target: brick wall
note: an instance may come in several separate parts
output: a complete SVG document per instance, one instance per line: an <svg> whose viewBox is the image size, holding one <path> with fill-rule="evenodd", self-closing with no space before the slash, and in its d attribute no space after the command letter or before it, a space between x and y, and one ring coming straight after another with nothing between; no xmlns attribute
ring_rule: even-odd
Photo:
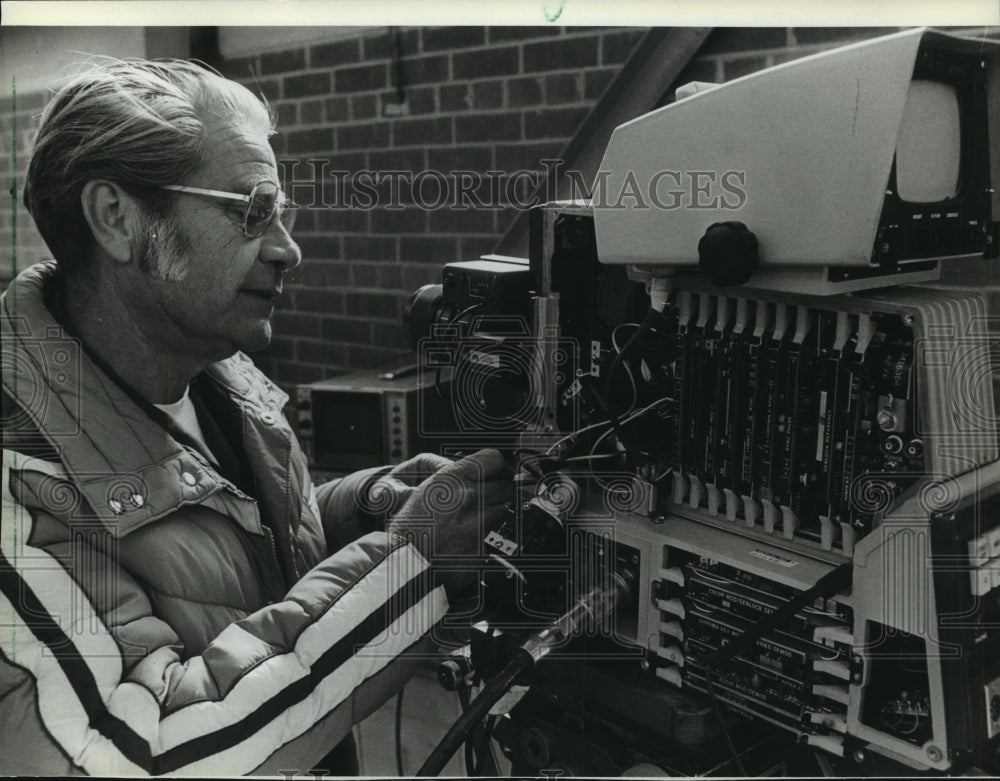
<svg viewBox="0 0 1000 781"><path fill-rule="evenodd" d="M49 257L49 253L36 229L30 216L20 203L20 199L31 141L37 127L38 118L48 96L40 91L28 94L0 98L0 139L4 153L0 158L0 173L5 203L0 212L0 262L0 289L5 288L15 272ZM16 192L16 199L11 195Z"/></svg>
<svg viewBox="0 0 1000 781"><path fill-rule="evenodd" d="M220 63L220 70L268 97L281 130L274 143L292 198L301 203L334 207L303 209L295 233L303 252L303 264L292 273L275 319L275 342L256 358L263 369L285 387L327 376L337 369L368 367L408 352L400 322L401 309L410 293L423 284L439 281L441 265L452 260L471 259L492 251L515 214L513 208L424 208L438 203L437 178L426 177L422 208L404 182L399 185L399 207L339 208L335 205L359 188L337 189L348 177L330 172L507 172L538 169L540 160L556 156L645 33L642 29L530 27L461 27L366 31L353 38L275 51ZM843 43L894 31L868 28L718 28L677 81L723 81ZM42 95L19 96L15 116L10 100L0 101L0 133L8 150L13 120L17 122L18 166L23 172L24 154ZM46 255L29 218L22 213L18 223L17 263L21 267ZM11 246L10 209L0 215L0 240ZM0 171L8 180L13 170L10 159L2 160ZM386 185L375 189L383 205L389 194ZM474 192L483 202L490 199L485 185ZM10 258L0 269L0 277L10 277ZM513 195L527 195L524 185Z"/></svg>

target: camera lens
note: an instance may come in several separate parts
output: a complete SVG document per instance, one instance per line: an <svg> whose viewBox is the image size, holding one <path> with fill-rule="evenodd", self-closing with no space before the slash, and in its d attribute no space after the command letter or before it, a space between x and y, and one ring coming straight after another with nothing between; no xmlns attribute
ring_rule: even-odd
<svg viewBox="0 0 1000 781"><path fill-rule="evenodd" d="M412 349L417 350L420 339L429 335L433 324L441 321L441 311L443 304L443 286L439 284L429 284L423 286L413 293L404 308L402 317L404 329L409 343Z"/></svg>

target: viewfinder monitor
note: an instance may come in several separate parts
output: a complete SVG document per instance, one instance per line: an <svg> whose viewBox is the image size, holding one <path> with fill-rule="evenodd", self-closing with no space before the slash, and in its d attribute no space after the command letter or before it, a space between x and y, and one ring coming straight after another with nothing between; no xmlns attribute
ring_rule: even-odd
<svg viewBox="0 0 1000 781"><path fill-rule="evenodd" d="M637 276L687 272L698 263L698 243L710 225L740 221L756 236L760 263L747 285L824 294L938 278L942 259L998 256L997 197L990 179L1000 167L997 148L1000 137L1000 43L991 37L975 40L926 29L916 29L846 46L782 64L708 89L701 89L615 129L593 186L592 201L599 256L604 263L630 265Z"/></svg>

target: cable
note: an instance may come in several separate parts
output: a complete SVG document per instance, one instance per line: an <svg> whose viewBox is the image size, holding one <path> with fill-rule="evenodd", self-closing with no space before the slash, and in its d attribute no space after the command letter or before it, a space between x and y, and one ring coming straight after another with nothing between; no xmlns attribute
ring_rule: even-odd
<svg viewBox="0 0 1000 781"><path fill-rule="evenodd" d="M748 777L748 773L743 765L725 721L718 699L714 691L714 685L712 680L713 669L710 667L706 667L705 676L706 692L708 695L714 713L720 725L721 730L729 752L737 768L737 775L744 778Z"/></svg>
<svg viewBox="0 0 1000 781"><path fill-rule="evenodd" d="M785 622L817 598L830 596L838 592L850 583L853 564L846 561L822 577L810 588L797 594L787 601L782 607L758 622L752 627L718 650L708 661L709 668L717 667L748 648L768 631Z"/></svg>
<svg viewBox="0 0 1000 781"><path fill-rule="evenodd" d="M532 472L533 467L529 468L527 464L534 461L539 461L552 456L562 443L571 443L566 450L567 454L575 443L575 439L585 432L598 428L611 425L609 421L597 421L562 437L548 447L545 452L537 453L526 453L520 463L525 468ZM564 453L563 456L556 459L554 466L557 468L568 461ZM540 477L544 476L539 472L536 476Z"/></svg>
<svg viewBox="0 0 1000 781"><path fill-rule="evenodd" d="M589 453L589 457L592 458L596 457L596 451L600 443L607 437L614 432L614 428L609 428L599 436L594 442ZM617 450L614 455L618 455ZM621 441L620 436L618 441ZM598 476L594 475L595 479Z"/></svg>
<svg viewBox="0 0 1000 781"><path fill-rule="evenodd" d="M473 744L470 736L465 742L463 746L463 757L466 776L472 777L475 773L474 770L476 763ZM470 733L475 730L475 725L470 729Z"/></svg>
<svg viewBox="0 0 1000 781"><path fill-rule="evenodd" d="M638 401L638 386L634 375L630 366L623 361L622 365L624 368L629 381L632 393L632 399L628 408L630 411ZM617 345L617 336L618 332L621 328L626 326L638 329L641 324L631 323L624 323L617 326L613 331L611 337L612 345L617 355L621 354L623 350Z"/></svg>
<svg viewBox="0 0 1000 781"><path fill-rule="evenodd" d="M652 410L653 408L666 402L671 402L674 400L669 397L662 397L639 410L632 412L619 422L623 426ZM611 421L601 421L601 422L590 425L559 440L550 447L550 451L561 442L576 436L590 429L609 425ZM613 428L608 428L595 441L590 450L589 457L592 458L596 455L597 445L613 432ZM563 463L570 459L564 459L559 463Z"/></svg>
<svg viewBox="0 0 1000 781"><path fill-rule="evenodd" d="M672 473L674 470L672 466L667 468L654 478L652 482L655 484L657 484Z"/></svg>
<svg viewBox="0 0 1000 781"><path fill-rule="evenodd" d="M517 471L523 469L528 472L534 477L538 479L544 478L544 473L539 469L533 465L532 461L544 459L547 455L543 453L532 453L522 448L515 448L513 451L514 458L517 459Z"/></svg>
<svg viewBox="0 0 1000 781"><path fill-rule="evenodd" d="M664 396L647 405L641 409L629 414L626 418L621 421L623 425L627 424L656 407L666 402L671 402L675 401L672 397Z"/></svg>
<svg viewBox="0 0 1000 781"><path fill-rule="evenodd" d="M492 756L492 749L491 745L493 729L497 720L497 716L488 716L482 725L482 736L476 749L476 762L471 774L474 776L482 776L487 762L488 757L492 762L494 767L496 767L495 757Z"/></svg>
<svg viewBox="0 0 1000 781"><path fill-rule="evenodd" d="M620 454L616 453L605 453L603 454L591 454L584 456L571 457L563 460L561 463L589 462L602 459L615 458Z"/></svg>
<svg viewBox="0 0 1000 781"><path fill-rule="evenodd" d="M519 675L533 666L534 662L530 655L518 652L515 656L500 673L487 682L478 696L462 714L431 753L415 775L423 777L439 775L443 768L474 726L487 715L489 710L510 688Z"/></svg>
<svg viewBox="0 0 1000 781"><path fill-rule="evenodd" d="M583 433L596 428L609 425L611 421L603 420L588 425L561 438L551 445L546 452L545 455L551 455L558 446L564 442L574 439Z"/></svg>
<svg viewBox="0 0 1000 781"><path fill-rule="evenodd" d="M444 391L441 383L442 371L442 367L437 367L435 373L434 388L439 397L444 400L450 402L451 400L450 396Z"/></svg>
<svg viewBox="0 0 1000 781"><path fill-rule="evenodd" d="M492 751L491 746L492 734L497 716L487 716L473 727L464 745L464 756L466 775L470 777L482 776L488 759L496 766L495 760L490 755ZM468 708L469 699L467 694L464 700L463 710ZM476 738L474 743L472 738Z"/></svg>
<svg viewBox="0 0 1000 781"><path fill-rule="evenodd" d="M471 305L462 310L461 310L450 319L447 324L449 327L456 324L459 324L460 318L471 312L484 306L492 301L482 301Z"/></svg>
<svg viewBox="0 0 1000 781"><path fill-rule="evenodd" d="M395 755L397 776L403 777L402 728L402 709L404 687L399 690L396 698L395 717Z"/></svg>
<svg viewBox="0 0 1000 781"><path fill-rule="evenodd" d="M473 744L472 744L471 738L465 741L463 749L466 775L470 777L476 775L475 770L476 762Z"/></svg>
<svg viewBox="0 0 1000 781"><path fill-rule="evenodd" d="M470 697L469 686L460 684L456 691L459 700L462 713L464 713L468 710L470 703ZM474 758L472 752L471 741L466 741L464 748L464 759L466 775L471 777L474 764Z"/></svg>
<svg viewBox="0 0 1000 781"><path fill-rule="evenodd" d="M724 719L713 686L712 680L715 669L739 654L747 650L766 633L789 620L798 612L813 602L816 598L830 596L838 592L850 584L853 565L851 561L840 565L822 577L810 588L795 595L779 609L763 619L721 648L707 660L705 667L706 690L719 723L728 748L741 776L747 776Z"/></svg>
<svg viewBox="0 0 1000 781"><path fill-rule="evenodd" d="M610 427L594 443L588 455L571 458L567 458L565 454L556 462L556 466L576 461L589 461L599 458L617 456L617 453L603 454L596 454L597 445L612 432L611 420L602 420L591 424L565 435L553 443L543 453L526 453L522 450L515 450L515 455L521 459L520 463L531 471L527 464L531 462L541 460L553 455L558 448L565 443L570 443L566 452L572 447L578 437L585 432L604 427ZM620 420L620 424L624 425L666 402L674 402L673 398L664 396L636 411L629 413L625 418ZM673 469L668 467L666 474Z"/></svg>
<svg viewBox="0 0 1000 781"><path fill-rule="evenodd" d="M614 408L611 396L612 382L615 372L622 363L627 353L653 326L661 316L661 312L651 308L642 322L626 343L620 352L615 357L606 375L603 395L608 405L608 411L612 426L619 441L625 449L626 463L630 470L635 469L635 462L623 437L622 426L617 413Z"/></svg>
<svg viewBox="0 0 1000 781"><path fill-rule="evenodd" d="M612 331L611 337L612 345L617 354L622 351L617 342L617 335L620 329L628 327L638 329L641 324L639 323L620 323Z"/></svg>
<svg viewBox="0 0 1000 781"><path fill-rule="evenodd" d="M510 662L495 676L486 683L480 693L449 730L417 772L417 776L437 776L458 748L466 739L476 724L485 718L492 707L511 687L520 674L531 669L548 654L585 629L607 618L625 592L620 582L592 588L580 596L569 610L543 628L531 634L521 645Z"/></svg>
<svg viewBox="0 0 1000 781"><path fill-rule="evenodd" d="M626 425L650 411L655 407L664 403L674 401L669 397L663 397L658 399L641 409L631 413L619 422L620 426ZM591 460L597 457L596 451L599 445L609 434L613 433L614 429L610 428L602 433L592 445L589 455ZM598 476L592 471L593 476L600 485L605 486ZM620 435L619 442L622 442ZM617 452L611 455L618 455Z"/></svg>

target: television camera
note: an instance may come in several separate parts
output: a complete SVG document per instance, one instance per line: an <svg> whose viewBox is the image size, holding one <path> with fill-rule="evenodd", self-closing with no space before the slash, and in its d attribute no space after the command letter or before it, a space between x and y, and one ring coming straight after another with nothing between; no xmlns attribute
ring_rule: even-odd
<svg viewBox="0 0 1000 781"><path fill-rule="evenodd" d="M928 30L913 30L792 61L723 85L702 86L614 131L589 201L549 204L535 214L528 261L494 256L445 265L442 284L418 290L407 309L407 325L425 372L450 376L450 401L464 441L500 446L518 464L525 497L508 522L485 538L482 586L469 645L442 666L442 683L463 691L481 683L483 690L420 773L434 773L466 738L472 768L493 769L486 748L495 737L520 775L548 771L592 775L816 773L1000 772L1000 457L995 395L999 377L994 317L974 285L996 281L998 151L1000 46ZM670 172L734 172L742 198L707 198L666 209ZM942 276L976 281L958 289L937 283Z"/></svg>

